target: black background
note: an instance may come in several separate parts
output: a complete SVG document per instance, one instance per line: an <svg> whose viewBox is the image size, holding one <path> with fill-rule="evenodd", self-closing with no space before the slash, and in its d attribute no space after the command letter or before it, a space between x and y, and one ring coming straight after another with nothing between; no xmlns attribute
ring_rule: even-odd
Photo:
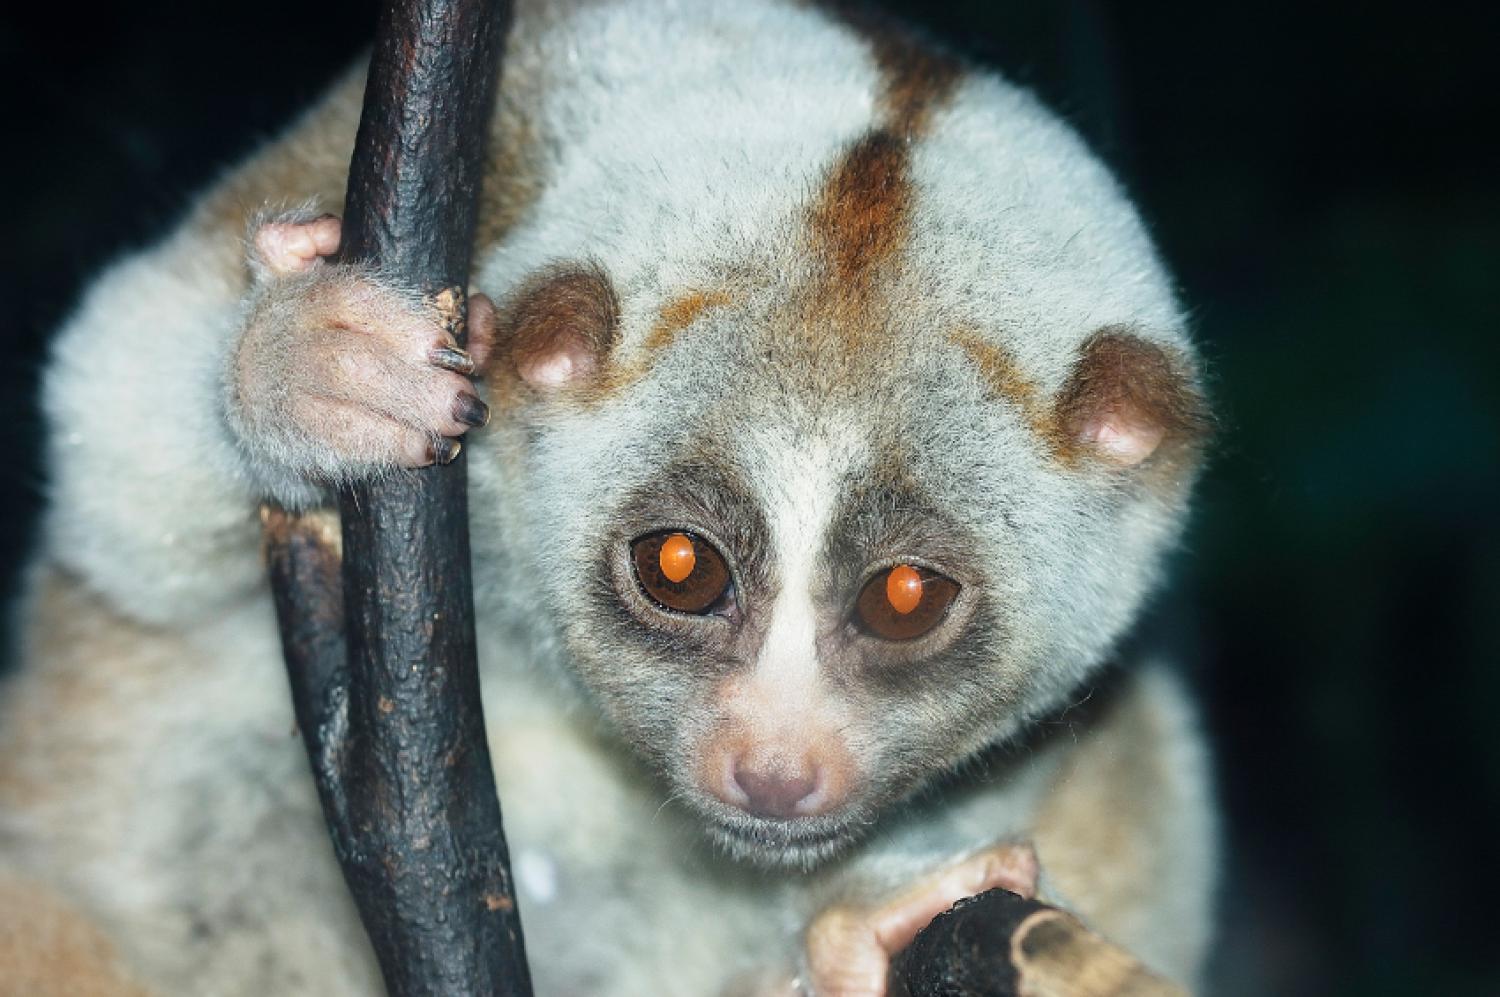
<svg viewBox="0 0 1500 997"><path fill-rule="evenodd" d="M1500 992L1494 901L1500 882L1500 742L1491 720L1500 686L1500 363L1497 157L1485 142L1500 120L1495 23L1452 7L1071 2L892 4L1039 91L1090 137L1135 193L1177 275L1208 356L1224 432L1179 569L1174 620L1216 744L1227 835L1228 878L1213 994L1475 994ZM34 383L47 338L93 269L165 229L197 190L316 94L369 37L372 5L346 2L216 5L178 2L96 10L30 4L24 24L12 5L0 19L5 238L0 245L0 447L7 459L0 499L0 553L13 586L43 489Z"/></svg>

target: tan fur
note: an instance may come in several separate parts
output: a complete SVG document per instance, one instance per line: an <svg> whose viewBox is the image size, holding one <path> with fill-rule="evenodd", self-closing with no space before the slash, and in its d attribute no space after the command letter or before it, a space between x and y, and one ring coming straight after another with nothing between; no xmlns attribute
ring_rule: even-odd
<svg viewBox="0 0 1500 997"><path fill-rule="evenodd" d="M86 860L127 831L118 820L132 786L116 747L119 721L142 696L161 695L172 685L173 666L190 663L186 648L158 633L120 619L70 577L49 571L33 589L28 637L38 665L12 679L0 718L0 813L10 825L36 822L47 828L48 848L57 856ZM0 868L0 995L20 997L134 997L147 993L133 981L102 928L77 912L57 893ZM70 816L83 792L98 808L87 822Z"/></svg>
<svg viewBox="0 0 1500 997"><path fill-rule="evenodd" d="M1206 857L1195 853L1204 846L1196 835L1183 835L1181 819L1202 805L1194 775L1184 777L1182 721L1163 700L1160 675L1148 682L1134 681L1077 735L1077 742L1053 787L1041 803L1032 829L1039 859L1055 893L1094 928L1152 963L1152 957L1175 968L1187 963L1172 946L1191 953L1202 941L1187 934L1165 939L1151 917L1167 916L1164 900L1198 875ZM1210 926L1202 923L1193 927L1206 935Z"/></svg>
<svg viewBox="0 0 1500 997"><path fill-rule="evenodd" d="M490 154L486 157L475 236L475 253L476 259L500 241L523 216L540 195L542 187L542 174L537 158L537 145L532 127L513 105L505 104L497 118L490 137Z"/></svg>
<svg viewBox="0 0 1500 997"><path fill-rule="evenodd" d="M313 201L323 210L341 214L350 158L364 90L365 72L362 65L344 77L329 94L294 126L295 141L280 141L263 149L245 166L227 177L197 209L191 224L214 234L230 234L237 240L245 235L253 220L267 211ZM239 263L242 253L237 243L233 244L235 262Z"/></svg>
<svg viewBox="0 0 1500 997"><path fill-rule="evenodd" d="M189 979L212 979L245 993L287 993L298 971L283 968L285 953L302 950L302 966L326 963L330 996L368 992L372 969L336 869L322 857L327 844L314 793L302 783L306 766L285 689L278 686L273 643L239 621L224 624L235 636L226 639L218 621L197 632L185 633L129 622L67 573L46 568L32 582L24 637L30 667L12 678L0 699L0 876L20 873L75 899L101 930L117 941L119 956L143 984L166 993L195 993ZM211 814L237 843L216 854L200 835L162 819L164 802L175 794L198 801L177 812ZM246 789L275 797L254 813L234 809ZM272 669L222 669L226 657L240 651ZM280 839L280 857L259 865L257 848ZM225 775L202 780L189 770L200 763ZM185 747L184 730L205 731L209 740ZM142 875L142 862L166 863L157 877ZM165 895L190 893L195 900L174 905ZM269 607L261 605L251 614L269 624ZM190 951L190 965L162 968ZM239 784L248 763L261 774ZM0 981L12 970L0 957ZM253 719L226 716L244 708Z"/></svg>
<svg viewBox="0 0 1500 997"><path fill-rule="evenodd" d="M0 997L146 997L147 991L134 982L120 962L114 947L103 932L53 891L18 878L0 875Z"/></svg>
<svg viewBox="0 0 1500 997"><path fill-rule="evenodd" d="M48 571L35 588L29 614L29 659L47 667L32 667L13 679L0 716L0 810L19 810L46 804L80 786L109 786L101 771L108 764L111 721L119 714L121 695L151 694L195 653L165 633L126 620L109 609L75 580L58 571Z"/></svg>
<svg viewBox="0 0 1500 997"><path fill-rule="evenodd" d="M349 165L365 89L365 68L362 61L292 128L289 139L266 147L212 191L195 212L191 223L209 232L227 234L239 241L259 215L302 203L315 203L319 210L342 214ZM498 108L489 141L491 154L486 157L475 236L475 257L479 257L503 237L539 196L542 180L533 128L511 101ZM507 79L506 94L524 89L526 81L516 81L514 70ZM238 265L241 255L237 242L233 246L233 260Z"/></svg>
<svg viewBox="0 0 1500 997"><path fill-rule="evenodd" d="M1154 878L1138 871L1159 866L1157 822L1137 806L1137 801L1160 799L1166 791L1160 755L1141 749L1161 737L1147 704L1128 700L1116 706L1112 714L1082 737L1081 745L1038 816L1036 833L1047 871L1069 897L1084 898L1100 920L1127 916L1141 899L1135 892L1141 882ZM1113 870L1130 870L1128 876L1116 876Z"/></svg>

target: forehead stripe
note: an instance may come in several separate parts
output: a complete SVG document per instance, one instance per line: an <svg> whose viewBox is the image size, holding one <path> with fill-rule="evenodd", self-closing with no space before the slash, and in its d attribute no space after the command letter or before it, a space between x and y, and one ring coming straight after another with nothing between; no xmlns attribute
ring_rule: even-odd
<svg viewBox="0 0 1500 997"><path fill-rule="evenodd" d="M878 325L870 314L877 304L878 279L907 243L910 231L913 192L910 174L912 144L928 128L934 111L950 97L961 73L955 60L929 52L907 36L861 15L849 22L869 38L873 57L880 71L879 122L847 148L830 170L823 189L813 203L808 222L815 252L826 262L823 277L809 290L814 300L826 303L828 314L850 339L854 334Z"/></svg>

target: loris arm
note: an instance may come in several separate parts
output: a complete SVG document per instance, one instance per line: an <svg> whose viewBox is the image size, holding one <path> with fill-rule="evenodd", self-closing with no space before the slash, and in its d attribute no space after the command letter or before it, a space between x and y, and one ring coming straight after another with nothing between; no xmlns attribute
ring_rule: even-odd
<svg viewBox="0 0 1500 997"><path fill-rule="evenodd" d="M260 582L255 506L260 490L221 414L219 373L240 322L240 302L246 283L232 237L217 247L199 232L184 230L154 249L118 263L97 280L55 342L44 380L43 406L48 425L47 473L50 498L46 540L50 556L132 615L158 624L196 619L221 608Z"/></svg>
<svg viewBox="0 0 1500 997"><path fill-rule="evenodd" d="M158 247L118 264L96 283L57 340L44 385L44 407L50 426L48 547L52 557L136 617L157 623L190 623L222 610L263 582L256 506L267 496L295 506L317 502L329 482L445 459L457 450L456 437L488 416L466 377L482 365L492 323L488 301L477 295L471 302L471 354L457 353L439 315L424 308L413 295L322 259L339 245L338 220L302 212L279 216L247 237L231 230L241 216L228 216L214 228L196 217Z"/></svg>

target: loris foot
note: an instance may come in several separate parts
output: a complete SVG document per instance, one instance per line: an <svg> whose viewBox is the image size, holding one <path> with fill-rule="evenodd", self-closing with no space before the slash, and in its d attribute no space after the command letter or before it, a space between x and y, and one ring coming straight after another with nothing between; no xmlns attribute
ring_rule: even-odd
<svg viewBox="0 0 1500 997"><path fill-rule="evenodd" d="M990 848L926 877L897 896L874 908L832 907L818 916L807 931L806 949L810 988L817 997L885 997L892 956L902 951L931 920L958 901L999 887L1031 899L1036 893L1038 861L1030 845L1018 844Z"/></svg>
<svg viewBox="0 0 1500 997"><path fill-rule="evenodd" d="M417 293L390 286L365 269L329 261L340 245L341 224L334 216L293 215L264 223L252 234L249 263L257 281L245 325L228 366L227 405L229 419L248 452L276 471L304 479L335 482L393 467L415 467L451 461L462 448L458 436L487 422L490 413L469 378L483 370L494 339L495 315L492 303L481 294L470 297L467 312L468 350L460 349L456 336L463 321L455 293L424 301Z"/></svg>

